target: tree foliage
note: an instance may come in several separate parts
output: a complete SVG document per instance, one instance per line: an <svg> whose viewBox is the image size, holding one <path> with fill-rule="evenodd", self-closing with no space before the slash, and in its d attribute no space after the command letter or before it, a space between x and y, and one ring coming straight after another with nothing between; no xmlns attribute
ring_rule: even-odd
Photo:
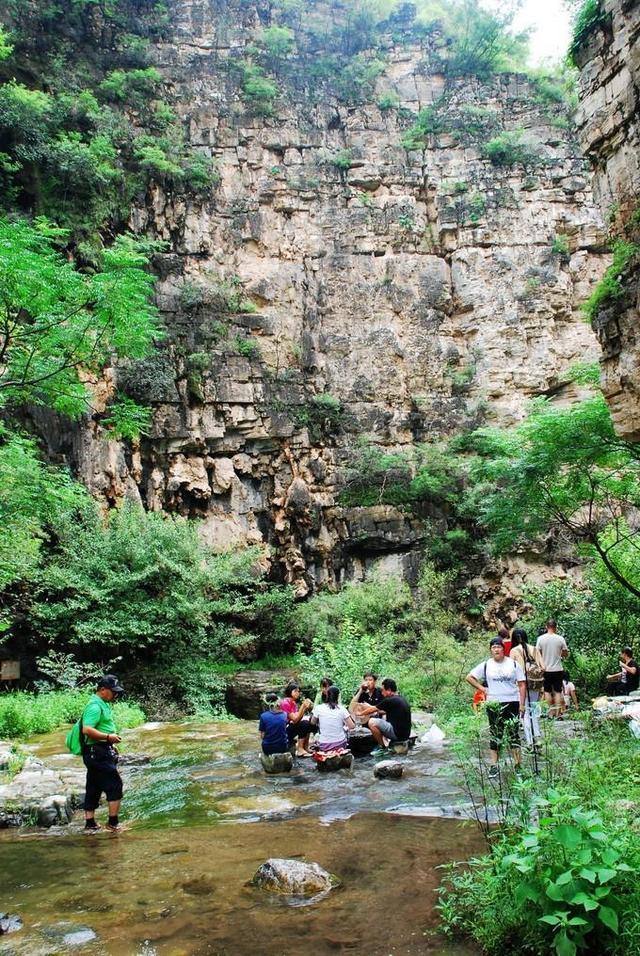
<svg viewBox="0 0 640 956"><path fill-rule="evenodd" d="M151 302L153 279L146 270L147 255L131 236L120 236L112 246L104 251L102 271L83 275L56 250L56 244L65 234L42 221L33 226L23 221L0 220L0 405L41 404L73 417L87 409L89 393L84 380L88 372L97 372L114 356L142 358L160 333L157 313Z"/></svg>
<svg viewBox="0 0 640 956"><path fill-rule="evenodd" d="M553 528L564 530L575 543L596 554L617 582L640 598L640 580L634 568L640 565L640 537L638 533L638 510L640 506L640 463L637 448L615 435L606 399L600 394L566 409L555 408L546 400L537 401L526 421L512 431L483 428L458 443L457 448L475 451L477 457L469 469L472 485L467 504L488 530L496 551L505 552L531 542Z"/></svg>

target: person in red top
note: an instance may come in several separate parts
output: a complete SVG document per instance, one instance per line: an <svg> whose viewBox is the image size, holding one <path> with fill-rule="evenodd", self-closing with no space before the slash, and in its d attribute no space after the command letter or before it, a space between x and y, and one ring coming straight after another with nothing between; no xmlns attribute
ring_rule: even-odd
<svg viewBox="0 0 640 956"><path fill-rule="evenodd" d="M503 641L505 657L509 657L512 646L512 641L509 629L501 622L497 619L497 636Z"/></svg>
<svg viewBox="0 0 640 956"><path fill-rule="evenodd" d="M312 728L310 720L304 716L314 707L312 701L308 699L301 700L301 687L295 682L289 682L284 691L284 697L280 702L280 709L287 715L287 734L290 746L297 740L296 757L310 757L312 753L308 752L309 736Z"/></svg>

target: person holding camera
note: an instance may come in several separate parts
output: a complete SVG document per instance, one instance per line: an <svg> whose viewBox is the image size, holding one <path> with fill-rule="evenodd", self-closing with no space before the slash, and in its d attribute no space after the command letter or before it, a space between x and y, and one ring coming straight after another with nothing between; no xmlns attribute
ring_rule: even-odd
<svg viewBox="0 0 640 956"><path fill-rule="evenodd" d="M100 829L94 817L104 791L108 804L109 818L105 829L117 833L121 828L118 815L123 792L122 780L117 768L118 754L116 746L122 740L116 730L112 712L112 702L125 691L113 674L106 674L97 683L95 694L91 697L82 714L81 723L82 757L87 770L84 807L85 815L85 831L95 831Z"/></svg>

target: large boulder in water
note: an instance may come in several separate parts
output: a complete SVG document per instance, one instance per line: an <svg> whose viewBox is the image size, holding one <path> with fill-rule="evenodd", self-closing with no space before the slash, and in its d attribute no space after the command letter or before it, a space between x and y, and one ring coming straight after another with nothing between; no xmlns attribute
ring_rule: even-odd
<svg viewBox="0 0 640 956"><path fill-rule="evenodd" d="M290 670L281 670L277 671L240 671L228 678L226 693L226 706L230 713L237 717L247 719L258 719L264 708L262 701L267 693L282 694L284 688L289 681L297 679L295 672Z"/></svg>
<svg viewBox="0 0 640 956"><path fill-rule="evenodd" d="M340 882L316 863L308 863L295 859L273 858L268 860L259 867L251 881L254 885L271 892L299 896L313 896L327 893Z"/></svg>

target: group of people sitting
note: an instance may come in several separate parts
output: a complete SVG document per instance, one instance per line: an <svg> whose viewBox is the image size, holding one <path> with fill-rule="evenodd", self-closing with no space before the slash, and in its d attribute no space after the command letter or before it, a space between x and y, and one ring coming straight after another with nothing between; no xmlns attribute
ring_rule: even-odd
<svg viewBox="0 0 640 956"><path fill-rule="evenodd" d="M269 756L295 748L295 755L302 758L339 752L348 748L348 732L358 725L367 725L381 753L390 742L408 741L411 733L411 709L406 699L397 692L397 683L391 678L386 678L377 686L378 677L372 672L366 672L347 709L342 702L340 690L329 677L322 678L315 701L302 697L301 685L292 681L286 686L282 699L275 694L268 694L265 699L266 707L260 718L259 728L263 753ZM309 742L314 736L313 753Z"/></svg>

